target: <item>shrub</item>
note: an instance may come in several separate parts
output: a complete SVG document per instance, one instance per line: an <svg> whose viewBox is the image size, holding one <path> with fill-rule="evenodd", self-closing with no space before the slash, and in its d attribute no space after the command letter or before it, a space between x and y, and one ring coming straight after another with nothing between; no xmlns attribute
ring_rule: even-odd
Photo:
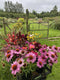
<svg viewBox="0 0 60 80"><path fill-rule="evenodd" d="M53 28L60 30L60 20L57 20L55 23L55 27Z"/></svg>
<svg viewBox="0 0 60 80"><path fill-rule="evenodd" d="M16 21L19 23L23 23L24 24L25 23L24 18L20 18Z"/></svg>
<svg viewBox="0 0 60 80"><path fill-rule="evenodd" d="M60 30L60 20L57 20L56 18L55 23L54 23L50 26L54 29Z"/></svg>

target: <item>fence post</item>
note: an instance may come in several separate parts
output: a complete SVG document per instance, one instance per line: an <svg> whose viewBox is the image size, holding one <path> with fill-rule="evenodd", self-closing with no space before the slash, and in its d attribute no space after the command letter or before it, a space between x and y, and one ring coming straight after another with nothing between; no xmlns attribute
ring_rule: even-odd
<svg viewBox="0 0 60 80"><path fill-rule="evenodd" d="M6 36L6 30L5 21L3 17L3 21L4 33Z"/></svg>
<svg viewBox="0 0 60 80"><path fill-rule="evenodd" d="M47 34L47 38L48 40L49 30L49 22L48 20L48 25Z"/></svg>
<svg viewBox="0 0 60 80"><path fill-rule="evenodd" d="M28 31L28 27L29 27L28 23L29 13L28 9L26 9L26 23L27 33Z"/></svg>

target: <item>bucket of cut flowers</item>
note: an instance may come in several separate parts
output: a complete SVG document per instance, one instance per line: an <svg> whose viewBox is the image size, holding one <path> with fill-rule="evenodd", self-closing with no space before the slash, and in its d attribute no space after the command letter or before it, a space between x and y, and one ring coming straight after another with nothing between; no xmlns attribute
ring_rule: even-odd
<svg viewBox="0 0 60 80"><path fill-rule="evenodd" d="M60 47L56 47L54 44L53 46L41 45L42 44L35 41L33 42L28 42L26 37L28 36L24 35L23 35L19 32L18 34L14 35L14 32L10 37L10 34L9 34L7 39L6 40L6 41L8 45L5 46L3 50L6 58L6 61L11 64L11 65L10 69L12 74L17 77L17 80L46 80L47 75L52 72L52 67L54 63L57 63L57 59L58 57L57 53L60 53Z"/></svg>

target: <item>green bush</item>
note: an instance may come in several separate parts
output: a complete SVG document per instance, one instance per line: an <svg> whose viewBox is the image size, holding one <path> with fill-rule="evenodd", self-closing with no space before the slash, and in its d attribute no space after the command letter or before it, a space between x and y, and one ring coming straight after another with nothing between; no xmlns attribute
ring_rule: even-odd
<svg viewBox="0 0 60 80"><path fill-rule="evenodd" d="M60 20L57 20L56 18L55 22L51 25L51 28L55 29L60 30Z"/></svg>
<svg viewBox="0 0 60 80"><path fill-rule="evenodd" d="M24 18L20 18L16 21L19 23L20 23L24 24L25 22Z"/></svg>
<svg viewBox="0 0 60 80"><path fill-rule="evenodd" d="M60 22L56 22L55 25L54 29L56 29L60 30Z"/></svg>

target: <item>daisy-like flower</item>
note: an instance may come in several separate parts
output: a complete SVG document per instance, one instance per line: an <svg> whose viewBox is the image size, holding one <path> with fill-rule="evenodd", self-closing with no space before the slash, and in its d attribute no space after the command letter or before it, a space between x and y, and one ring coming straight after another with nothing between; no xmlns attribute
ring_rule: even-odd
<svg viewBox="0 0 60 80"><path fill-rule="evenodd" d="M7 54L11 52L11 50L7 50Z"/></svg>
<svg viewBox="0 0 60 80"><path fill-rule="evenodd" d="M38 56L38 61L41 59L44 63L45 65L46 63L47 58L46 55L40 55L42 56Z"/></svg>
<svg viewBox="0 0 60 80"><path fill-rule="evenodd" d="M58 51L60 54L60 47L58 47Z"/></svg>
<svg viewBox="0 0 60 80"><path fill-rule="evenodd" d="M12 70L12 74L15 75L16 75L16 73L20 71L20 66L16 60L15 63L14 61L12 65L11 63L11 67L10 70Z"/></svg>
<svg viewBox="0 0 60 80"><path fill-rule="evenodd" d="M20 58L18 61L18 62L21 68L24 64L24 62L23 58Z"/></svg>
<svg viewBox="0 0 60 80"><path fill-rule="evenodd" d="M55 58L54 63L55 63L59 62L57 60L57 58Z"/></svg>
<svg viewBox="0 0 60 80"><path fill-rule="evenodd" d="M46 53L46 58L49 58L49 52Z"/></svg>
<svg viewBox="0 0 60 80"><path fill-rule="evenodd" d="M48 60L50 66L52 66L54 62L52 60Z"/></svg>
<svg viewBox="0 0 60 80"><path fill-rule="evenodd" d="M40 55L45 54L48 52L44 49L42 48L40 50L39 48L39 52L42 54Z"/></svg>
<svg viewBox="0 0 60 80"><path fill-rule="evenodd" d="M43 45L42 47L43 49L47 49L47 45Z"/></svg>
<svg viewBox="0 0 60 80"><path fill-rule="evenodd" d="M34 49L36 47L32 44L29 44L29 49Z"/></svg>
<svg viewBox="0 0 60 80"><path fill-rule="evenodd" d="M37 58L38 54L38 53L33 51L30 51L36 55Z"/></svg>
<svg viewBox="0 0 60 80"><path fill-rule="evenodd" d="M47 50L51 51L49 50L52 50L52 47L50 46L48 46L47 49Z"/></svg>
<svg viewBox="0 0 60 80"><path fill-rule="evenodd" d="M27 62L30 63L30 62L34 63L36 60L36 55L33 53L31 52L26 55L27 59Z"/></svg>
<svg viewBox="0 0 60 80"><path fill-rule="evenodd" d="M7 53L5 53L6 59L8 62L11 60L14 55L13 53L15 52L12 50L7 50Z"/></svg>
<svg viewBox="0 0 60 80"><path fill-rule="evenodd" d="M49 52L49 57L52 61L56 60L54 59L57 58L57 57L54 52L50 51Z"/></svg>
<svg viewBox="0 0 60 80"><path fill-rule="evenodd" d="M15 55L16 54L20 54L20 49L18 48L14 50Z"/></svg>
<svg viewBox="0 0 60 80"><path fill-rule="evenodd" d="M37 66L40 68L44 67L44 61L42 59L38 59Z"/></svg>
<svg viewBox="0 0 60 80"><path fill-rule="evenodd" d="M58 52L58 46L57 48L54 44L54 46L52 46L52 50L55 52Z"/></svg>
<svg viewBox="0 0 60 80"><path fill-rule="evenodd" d="M21 51L20 49L20 53L21 55L25 55L26 54L26 50L22 49Z"/></svg>
<svg viewBox="0 0 60 80"><path fill-rule="evenodd" d="M42 45L41 44L36 42L34 45L35 45L35 48L37 51L42 48Z"/></svg>
<svg viewBox="0 0 60 80"><path fill-rule="evenodd" d="M11 60L13 56L14 55L10 53L5 55L6 57L6 59L8 62L11 61Z"/></svg>
<svg viewBox="0 0 60 80"><path fill-rule="evenodd" d="M22 47L22 49L26 50L28 48L26 47Z"/></svg>
<svg viewBox="0 0 60 80"><path fill-rule="evenodd" d="M42 61L43 59L46 63L47 58L46 55L41 55Z"/></svg>

